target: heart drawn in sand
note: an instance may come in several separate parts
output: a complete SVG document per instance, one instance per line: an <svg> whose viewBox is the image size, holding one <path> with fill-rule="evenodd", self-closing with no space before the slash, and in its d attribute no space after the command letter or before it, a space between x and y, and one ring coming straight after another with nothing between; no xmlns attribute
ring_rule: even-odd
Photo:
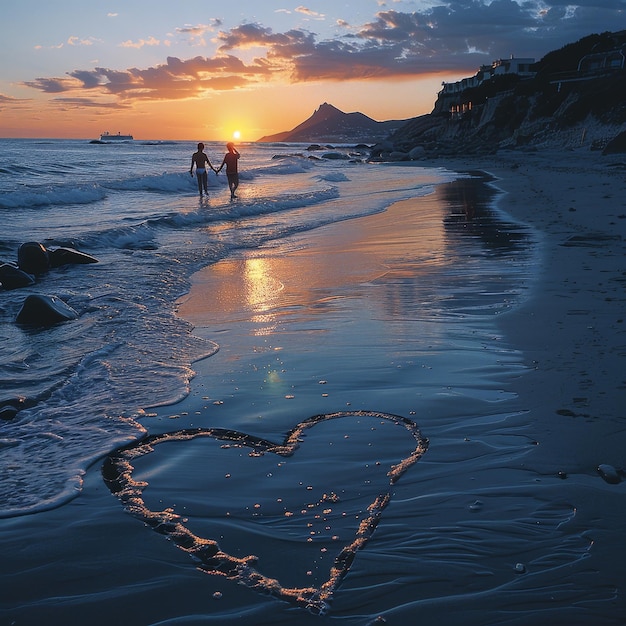
<svg viewBox="0 0 626 626"><path fill-rule="evenodd" d="M276 443L237 431L218 428L196 428L149 436L111 453L106 459L102 469L104 480L111 491L118 497L129 512L157 532L166 536L178 547L192 557L199 569L209 574L225 576L241 584L317 613L326 613L334 592L348 572L359 549L364 547L374 532L392 496L391 487L427 451L428 443L412 420L387 413L364 411L349 411L314 416L301 422L289 432L282 443ZM283 586L280 581L258 571L256 556L237 557L223 550L215 538L204 537L191 530L189 520L170 509L151 510L144 492L149 483L133 478L137 460L155 451L156 446L170 442L182 442L204 438L221 443L220 448L246 450L251 459L274 455L283 459L294 455L304 440L306 430L332 420L369 418L403 427L413 440L410 452L388 464L385 479L365 497L363 509L357 517L356 528L348 538L339 543L328 572L317 586ZM332 500L324 493L323 506L333 507ZM331 474L337 483L341 484L341 475ZM323 456L317 460L316 465L325 464L326 460Z"/></svg>

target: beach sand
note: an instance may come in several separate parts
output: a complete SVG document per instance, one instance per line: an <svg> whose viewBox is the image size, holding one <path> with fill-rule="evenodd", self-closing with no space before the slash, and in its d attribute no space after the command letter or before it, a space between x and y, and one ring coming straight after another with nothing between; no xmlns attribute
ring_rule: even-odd
<svg viewBox="0 0 626 626"><path fill-rule="evenodd" d="M464 160L439 160L431 164L459 171L481 170L496 177L492 184L506 193L498 199L498 207L514 219L533 228L540 260L521 300L497 317L508 346L520 351L523 369L496 374L506 392L517 395L518 433L530 438L533 445L516 467L523 468L525 478L508 486L513 490L534 481L537 500L570 509L571 515L557 524L569 525L570 533L585 543L571 563L554 567L531 583L550 590L538 601L534 623L622 623L626 618L624 591L626 552L622 532L626 503L625 483L611 484L612 470L620 480L624 478L626 411L626 161L585 150L559 152L513 152ZM260 295L260 301L277 307L311 301L297 286L335 293L331 287L372 281L382 269L376 263L376 249L384 249L384 265L390 265L390 247L400 250L423 243L425 252L431 248L424 225L409 225L404 214L394 220L387 214L366 219L367 226L355 224L352 236L341 225L324 230L308 250L292 252L301 259L295 274L307 267L313 277L281 275L281 259L275 259L267 274L275 278L277 291ZM214 327L211 319L222 318L226 307L229 320L255 317L254 304L241 306L245 289L236 290L228 280L223 288L236 303L207 304L217 285L214 270L199 274L189 297L183 303L179 313L201 327ZM478 616L476 623L525 623L529 615L515 618L516 601L523 605L528 599L507 599L481 612L480 601L450 601L450 611L433 610L431 618L457 624L466 610ZM394 403L394 410L412 415L420 425L420 412L429 406L412 398L413 404ZM372 400L359 392L359 400L345 393L345 404L362 408ZM368 357L355 338L352 346L356 363ZM243 275L245 268L231 265L219 277ZM375 340L364 325L362 344L370 349ZM585 589L584 577L595 571L595 590ZM425 465L437 442L430 431L431 449L420 463ZM389 384L395 392L409 381L401 379ZM276 342L274 320L264 330ZM284 281L292 287L285 295L277 287ZM283 259L282 265L294 272L293 260ZM420 272L418 265L405 265L405 272ZM501 472L511 469L510 459L504 459ZM307 397L315 413L324 409ZM535 556L537 563L551 558L546 554ZM386 393L377 383L374 396ZM516 567L533 568L527 563L516 563ZM312 299L318 307L323 295ZM421 231L417 239L411 226ZM305 410L301 404L292 415ZM466 487L457 480L460 493Z"/></svg>
<svg viewBox="0 0 626 626"><path fill-rule="evenodd" d="M626 386L625 284L626 187L625 164L619 159L584 150L551 153L513 152L490 157L432 163L459 171L481 170L496 177L492 184L504 192L497 205L507 216L533 228L539 261L520 298L496 319L503 336L496 339L520 354L521 365L501 357L501 371L452 348L446 357L464 362L449 387L455 388L446 399L451 408L442 410L454 422L461 415L477 415L475 424L468 425L465 440L479 440L487 446L502 446L501 467L491 459L484 467L479 453L473 463L462 454L456 457L454 426L427 429L432 448L411 472L442 482L441 490L465 496L465 508L482 507L489 494L502 505L490 502L493 527L480 528L487 538L493 532L491 548L486 548L485 565L490 570L488 553L511 549L508 565L536 575L508 596L504 593L481 604L480 595L470 596L471 583L453 567L444 576L457 579L450 590L436 585L405 589L408 598L433 596L433 608L426 602L403 613L382 612L389 623L399 623L414 611L446 623L527 623L530 614L535 623L621 623L626 617L624 594L626 552L621 535L626 499L621 471L624 466ZM304 250L290 250L289 259L261 253L255 261L271 279L262 282L270 291L251 295L244 285L232 288L250 268L237 261L199 274L191 293L182 304L179 313L199 326L216 331L214 320L251 324L253 335L264 337L268 350L281 350L281 323L261 309L288 311L290 299L296 307L309 302L309 316L326 315L325 298L341 298L341 285L367 284L389 271L419 274L430 260L427 253L441 236L440 224L414 224L407 218L415 208L410 201L381 216L321 230ZM424 428L429 410L440 411L445 380L428 383L415 394L410 391L413 381L399 372L385 380L384 368L367 367L368 357L382 348L381 329L361 320L351 341L336 337L341 353L352 352L352 369L337 405L366 409L383 405L412 418ZM549 534L566 527L565 535L534 553L515 553L511 538L494 539L510 522L513 537L520 520L506 519L508 507L528 507L525 524L535 524ZM302 328L292 347L309 354L319 351L318 363L326 362L334 353L318 346L310 327ZM285 412L285 420L325 410L313 392ZM497 382L490 397L488 388L464 390L464 372L475 376L483 367ZM432 516L431 527L463 527L466 521L441 508L439 521L434 506L423 522ZM516 395L502 426L497 410L487 407L484 422L479 418L485 404L497 402L499 392L503 399ZM231 348L227 340L223 348L235 361L259 343L242 346L240 336ZM388 317L415 321L415 314L403 301ZM450 473L430 475L429 464L450 463ZM199 366L199 380L211 379L211 360ZM302 391L303 381L297 381L284 395L295 400ZM411 298L428 298L425 275ZM458 474L477 473L471 492ZM507 438L521 437L528 445L508 448ZM404 252L408 247L423 248L409 263ZM221 281L225 297L209 303ZM426 343L438 341L417 323ZM428 491L419 480L412 487L427 496ZM520 496L518 505L507 502L508 493ZM476 564L458 557L476 575ZM274 417L284 410L272 405ZM408 340L407 352L417 347Z"/></svg>
<svg viewBox="0 0 626 626"><path fill-rule="evenodd" d="M625 477L626 315L626 165L620 159L582 150L562 153L504 153L496 158L436 161L434 166L489 173L494 194L471 195L476 186L442 187L428 198L398 203L385 213L324 227L220 262L194 275L191 292L180 300L178 313L196 326L196 333L219 343L219 353L195 364L190 396L178 404L153 410L144 423L152 434L195 428L224 428L277 444L297 424L314 416L346 415L337 419L322 419L301 437L301 447L290 459L269 453L260 458L210 437L187 446L173 440L136 462L136 478L151 484L142 498L152 510L176 510L197 536L213 540L236 558L259 555L258 570L287 587L322 587L337 551L353 539L373 498L387 491L392 496L367 544L355 553L348 575L337 585L329 614L321 617L253 589L253 581L201 574L164 525L155 532L125 512L103 483L99 465L88 472L82 494L63 508L2 523L0 538L23 537L4 557L3 594L10 608L0 611L0 622L21 625L41 623L294 624L342 623L350 625L436 623L443 625L530 624L623 624L626 617ZM488 235L476 235L461 212L451 216L446 203L460 188L479 212L502 190ZM417 440L393 416L414 421L429 447L392 487L388 485L387 470L410 457ZM473 255L482 256L480 282L487 287L479 302L465 295L457 262L469 263ZM528 259L529 277L510 265L511 253ZM426 202L441 211L426 219L414 210ZM432 281L441 280L444 267L450 298ZM424 307L439 318L437 325L420 313ZM494 255L493 240L504 248Z"/></svg>
<svg viewBox="0 0 626 626"><path fill-rule="evenodd" d="M520 307L499 319L502 327L515 345L519 346L530 369L512 385L526 409L539 445L527 463L540 476L552 476L557 471L568 477L561 482L560 497L571 502L577 511L573 522L593 541L585 567L594 572L614 597L614 606L606 612L618 623L626 621L624 589L626 578L626 545L620 536L626 510L626 483L610 484L613 469L618 469L617 479L625 480L626 457L626 161L621 154L608 156L583 150L560 153L499 156L497 163L476 164L500 178L496 184L508 193L501 201L502 208L513 216L533 226L540 233L542 254L540 272L529 299ZM605 623L606 617L595 622L581 620L577 623ZM609 474L601 479L598 469Z"/></svg>

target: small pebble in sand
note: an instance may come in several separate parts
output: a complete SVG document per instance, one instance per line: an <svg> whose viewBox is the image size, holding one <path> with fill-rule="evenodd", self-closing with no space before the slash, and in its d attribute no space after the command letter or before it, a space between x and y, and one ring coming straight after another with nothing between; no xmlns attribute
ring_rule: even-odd
<svg viewBox="0 0 626 626"><path fill-rule="evenodd" d="M483 507L483 502L479 500L474 501L470 506L469 504L469 509L474 511L479 510L481 510Z"/></svg>
<svg viewBox="0 0 626 626"><path fill-rule="evenodd" d="M526 569L523 563L517 563L514 568L515 572L520 573L525 573L526 571Z"/></svg>
<svg viewBox="0 0 626 626"><path fill-rule="evenodd" d="M597 469L597 470L600 475L607 483L612 484L617 484L621 482L621 478L617 470L612 466L608 464L600 464Z"/></svg>

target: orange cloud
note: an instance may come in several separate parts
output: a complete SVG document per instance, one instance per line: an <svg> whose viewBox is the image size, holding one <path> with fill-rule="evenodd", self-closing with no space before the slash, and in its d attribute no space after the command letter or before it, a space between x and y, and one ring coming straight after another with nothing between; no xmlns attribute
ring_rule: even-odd
<svg viewBox="0 0 626 626"><path fill-rule="evenodd" d="M175 57L168 57L165 64L141 70L136 68L121 71L98 67L91 70L79 70L69 73L69 78L38 78L23 84L46 93L59 93L89 90L105 95L115 95L123 100L170 99L180 99L196 97L208 91L226 91L257 83L260 77L267 77L270 70L261 63L246 65L239 59L229 54L211 59L204 57L182 60Z"/></svg>

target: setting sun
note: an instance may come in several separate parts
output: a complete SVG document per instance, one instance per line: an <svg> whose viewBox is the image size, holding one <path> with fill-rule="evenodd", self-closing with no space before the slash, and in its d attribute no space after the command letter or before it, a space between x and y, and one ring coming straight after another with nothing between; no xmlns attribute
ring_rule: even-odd
<svg viewBox="0 0 626 626"><path fill-rule="evenodd" d="M236 140L240 139L241 135L241 134L239 130L235 130L233 133L233 139L237 139Z"/></svg>

